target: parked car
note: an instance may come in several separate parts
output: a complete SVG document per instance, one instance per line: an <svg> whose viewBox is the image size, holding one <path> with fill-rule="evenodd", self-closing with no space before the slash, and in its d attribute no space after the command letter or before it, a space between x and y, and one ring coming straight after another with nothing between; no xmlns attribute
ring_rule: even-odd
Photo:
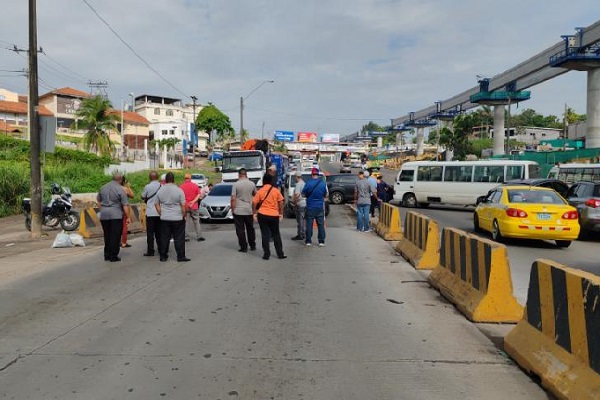
<svg viewBox="0 0 600 400"><path fill-rule="evenodd" d="M491 233L493 240L500 242L506 237L530 239L555 240L558 247L568 247L572 240L577 239L580 229L577 210L571 206L555 190L548 188L520 185L506 186L496 187L479 203L473 214L475 231L487 231Z"/></svg>
<svg viewBox="0 0 600 400"><path fill-rule="evenodd" d="M197 184L200 188L202 188L208 184L208 179L204 174L192 173L191 176L191 180L192 182Z"/></svg>
<svg viewBox="0 0 600 400"><path fill-rule="evenodd" d="M233 215L230 206L232 190L232 183L219 183L214 185L210 192L201 200L199 208L199 215L202 220L207 220L211 221L216 220L233 220Z"/></svg>
<svg viewBox="0 0 600 400"><path fill-rule="evenodd" d="M208 151L204 150L203 150L199 152L199 156L202 157L208 157Z"/></svg>
<svg viewBox="0 0 600 400"><path fill-rule="evenodd" d="M352 173L351 164L349 161L344 161L341 166L340 169L340 173Z"/></svg>
<svg viewBox="0 0 600 400"><path fill-rule="evenodd" d="M329 195L330 201L334 204L341 204L345 202L352 201L354 197L355 186L358 179L358 175L339 174L326 176L326 180L329 191Z"/></svg>
<svg viewBox="0 0 600 400"><path fill-rule="evenodd" d="M579 220L581 228L580 237L586 237L592 232L600 232L600 183L596 183L589 181L581 181L576 183L571 187L566 195L566 199L571 206L576 207L579 214Z"/></svg>

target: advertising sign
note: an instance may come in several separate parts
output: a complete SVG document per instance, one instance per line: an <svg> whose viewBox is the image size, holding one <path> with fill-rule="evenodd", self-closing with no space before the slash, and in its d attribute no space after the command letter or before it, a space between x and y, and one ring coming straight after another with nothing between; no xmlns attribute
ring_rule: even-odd
<svg viewBox="0 0 600 400"><path fill-rule="evenodd" d="M274 135L274 139L280 141L294 142L294 132L292 131L286 131L276 130Z"/></svg>
<svg viewBox="0 0 600 400"><path fill-rule="evenodd" d="M339 143L339 134L328 133L324 133L323 135L322 133L322 140L320 140L324 143Z"/></svg>
<svg viewBox="0 0 600 400"><path fill-rule="evenodd" d="M317 133L313 132L298 132L298 142L309 143L316 143L317 141Z"/></svg>

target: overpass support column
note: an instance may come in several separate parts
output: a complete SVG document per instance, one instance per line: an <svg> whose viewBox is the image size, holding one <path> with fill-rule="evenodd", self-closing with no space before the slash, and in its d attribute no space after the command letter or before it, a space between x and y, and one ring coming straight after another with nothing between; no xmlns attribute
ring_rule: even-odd
<svg viewBox="0 0 600 400"><path fill-rule="evenodd" d="M416 151L416 156L419 156L423 154L424 130L424 128L417 128L417 135L416 137L417 141L416 146L417 144Z"/></svg>
<svg viewBox="0 0 600 400"><path fill-rule="evenodd" d="M587 83L587 123L586 148L600 148L600 68L596 68L588 70Z"/></svg>
<svg viewBox="0 0 600 400"><path fill-rule="evenodd" d="M383 137L378 137L377 140L377 147L379 148L383 147Z"/></svg>
<svg viewBox="0 0 600 400"><path fill-rule="evenodd" d="M504 105L494 105L494 118L493 149L493 155L505 155L505 109Z"/></svg>

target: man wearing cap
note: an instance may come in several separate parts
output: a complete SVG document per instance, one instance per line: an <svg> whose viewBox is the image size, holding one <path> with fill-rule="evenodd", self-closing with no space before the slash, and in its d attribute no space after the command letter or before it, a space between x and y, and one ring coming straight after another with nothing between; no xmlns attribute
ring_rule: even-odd
<svg viewBox="0 0 600 400"><path fill-rule="evenodd" d="M190 230L195 230L195 236L197 241L204 241L205 239L202 235L199 219L198 202L200 198L200 190L197 184L191 181L191 174L187 173L184 176L184 183L179 186L184 192L186 204L186 224L185 241L190 241Z"/></svg>
<svg viewBox="0 0 600 400"><path fill-rule="evenodd" d="M267 173L273 177L273 187L274 185L277 189L280 186L278 181L277 166L274 164L272 164L268 167L267 172Z"/></svg>
<svg viewBox="0 0 600 400"><path fill-rule="evenodd" d="M302 192L305 186L305 183L302 177L302 171L297 171L295 175L296 185L294 189L293 204L295 209L295 213L297 222L297 235L291 239L294 240L305 240L306 234L306 199L302 196Z"/></svg>
<svg viewBox="0 0 600 400"><path fill-rule="evenodd" d="M307 247L312 246L313 223L316 219L318 230L318 243L320 247L324 247L326 235L324 224L325 208L324 200L327 199L329 194L327 186L325 182L319 175L319 170L313 167L311 171L311 180L305 184L302 194L306 199L306 236L305 243Z"/></svg>

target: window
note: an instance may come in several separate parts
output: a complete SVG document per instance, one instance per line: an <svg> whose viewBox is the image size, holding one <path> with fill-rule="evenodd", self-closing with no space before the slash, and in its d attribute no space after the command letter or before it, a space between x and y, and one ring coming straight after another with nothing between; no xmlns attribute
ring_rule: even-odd
<svg viewBox="0 0 600 400"><path fill-rule="evenodd" d="M154 108L154 115L160 115L160 108Z"/></svg>
<svg viewBox="0 0 600 400"><path fill-rule="evenodd" d="M504 166L474 166L474 177L473 181L475 182L504 183Z"/></svg>
<svg viewBox="0 0 600 400"><path fill-rule="evenodd" d="M442 181L442 177L443 167L439 166L419 166L417 172L417 181Z"/></svg>
<svg viewBox="0 0 600 400"><path fill-rule="evenodd" d="M166 112L166 116L173 116L173 110L169 109L167 109Z"/></svg>
<svg viewBox="0 0 600 400"><path fill-rule="evenodd" d="M523 166L518 165L516 166L507 166L506 169L506 180L524 179L523 178Z"/></svg>
<svg viewBox="0 0 600 400"><path fill-rule="evenodd" d="M489 198L489 202L492 203L496 204L499 203L502 195L502 192L500 191L495 191L487 198Z"/></svg>
<svg viewBox="0 0 600 400"><path fill-rule="evenodd" d="M162 135L164 136L168 135L168 130L162 130Z"/></svg>
<svg viewBox="0 0 600 400"><path fill-rule="evenodd" d="M414 174L416 172L413 170L403 170L400 172L399 181L400 182L413 182L414 178Z"/></svg>
<svg viewBox="0 0 600 400"><path fill-rule="evenodd" d="M169 134L171 135L175 135L175 130L169 130Z"/></svg>
<svg viewBox="0 0 600 400"><path fill-rule="evenodd" d="M444 181L449 182L471 182L473 167L471 166L446 166L444 172Z"/></svg>

